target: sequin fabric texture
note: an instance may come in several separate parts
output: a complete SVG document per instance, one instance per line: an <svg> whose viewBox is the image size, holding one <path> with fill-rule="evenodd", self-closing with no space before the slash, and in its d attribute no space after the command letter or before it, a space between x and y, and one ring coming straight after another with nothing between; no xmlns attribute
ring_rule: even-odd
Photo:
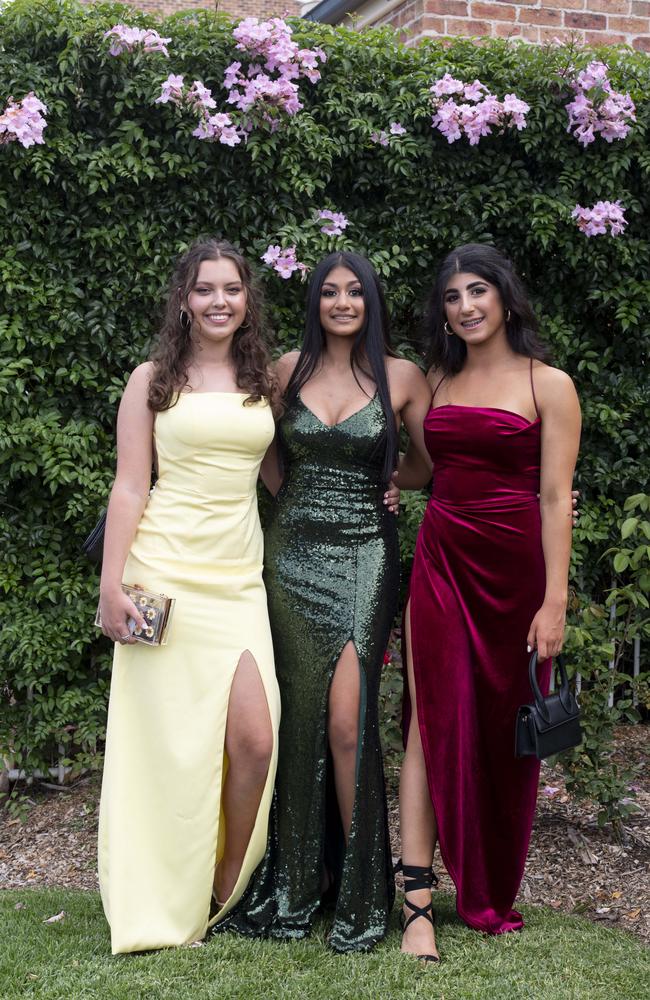
<svg viewBox="0 0 650 1000"><path fill-rule="evenodd" d="M288 408L278 428L285 476L265 539L265 577L282 705L278 771L267 854L239 908L223 924L246 934L290 938L306 936L321 902L324 864L334 879L334 918L328 942L337 951L367 950L385 935L394 895L378 717L379 684L384 654L397 605L399 582L399 552L396 519L383 505L382 465L386 443L386 423L379 397L375 396L359 411L333 427L324 424L297 398ZM347 641L353 640L360 661L361 701L355 801L349 843L346 851L335 795L327 739L327 700L335 666Z"/></svg>

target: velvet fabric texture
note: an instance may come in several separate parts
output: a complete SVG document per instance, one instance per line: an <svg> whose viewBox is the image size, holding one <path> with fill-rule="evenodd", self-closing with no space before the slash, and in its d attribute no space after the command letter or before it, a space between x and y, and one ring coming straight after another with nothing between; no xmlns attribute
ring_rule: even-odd
<svg viewBox="0 0 650 1000"><path fill-rule="evenodd" d="M434 487L418 537L410 587L410 614L414 676L419 725L430 792L435 812L442 858L457 889L457 912L470 927L493 934L520 929L524 921L513 905L523 873L535 808L539 763L535 758L516 759L513 751L517 708L529 700L527 632L544 599L545 581L539 502L541 423L507 410L447 404L431 409L425 421L425 440L434 464ZM541 690L548 693L550 660L539 671ZM408 729L410 708L406 692L405 733Z"/></svg>

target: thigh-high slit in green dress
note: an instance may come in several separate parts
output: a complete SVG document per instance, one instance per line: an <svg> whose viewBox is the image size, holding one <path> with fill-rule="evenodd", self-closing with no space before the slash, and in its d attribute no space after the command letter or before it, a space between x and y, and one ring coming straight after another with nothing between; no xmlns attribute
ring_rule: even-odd
<svg viewBox="0 0 650 1000"><path fill-rule="evenodd" d="M394 894L378 717L380 674L397 603L399 584L399 549L395 516L384 507L382 470L386 445L386 421L377 394L361 410L332 427L321 422L298 397L288 407L278 429L285 475L265 538L265 578L282 706L278 768L267 853L241 903L222 925L245 934L289 938L305 937L320 905L324 870L333 881L335 908L329 943L337 951L367 950L385 935ZM354 810L347 849L337 808L327 736L328 693L337 662L347 642L353 641L360 665L360 711Z"/></svg>

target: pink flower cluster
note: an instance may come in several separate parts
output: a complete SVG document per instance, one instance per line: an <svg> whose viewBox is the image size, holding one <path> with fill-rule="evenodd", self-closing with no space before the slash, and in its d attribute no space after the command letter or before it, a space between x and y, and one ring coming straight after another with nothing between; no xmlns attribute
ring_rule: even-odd
<svg viewBox="0 0 650 1000"><path fill-rule="evenodd" d="M225 69L224 86L229 92L227 101L245 112L257 107L263 109L267 120L274 120L268 114L269 108L276 108L290 115L296 115L304 105L300 102L297 80L304 76L315 84L321 77L317 62L325 63L326 56L322 49L300 49L292 39L292 30L280 17L261 22L255 17L248 17L232 31L238 48L256 60L242 73L242 62L235 61Z"/></svg>
<svg viewBox="0 0 650 1000"><path fill-rule="evenodd" d="M407 130L398 122L392 122L389 127L389 131L382 130L378 132L377 131L373 131L370 136L371 141L384 147L389 145L391 137L405 135Z"/></svg>
<svg viewBox="0 0 650 1000"><path fill-rule="evenodd" d="M160 52L168 58L169 54L166 46L172 38L162 38L156 30L135 28L122 24L118 24L104 34L103 38L112 38L109 54L116 57L126 51L131 52L141 46L146 53Z"/></svg>
<svg viewBox="0 0 650 1000"><path fill-rule="evenodd" d="M606 201L599 201L591 208L586 208L576 205L571 217L577 219L577 225L586 236L606 235L608 226L612 237L620 235L628 223L624 216L624 211L619 200L614 202Z"/></svg>
<svg viewBox="0 0 650 1000"><path fill-rule="evenodd" d="M26 148L36 144L43 144L43 130L48 124L43 116L47 111L47 107L30 91L21 101L15 102L11 96L4 111L0 116L0 144L6 144L12 141L18 141Z"/></svg>
<svg viewBox="0 0 650 1000"><path fill-rule="evenodd" d="M173 103L179 106L186 106L199 114L199 124L191 134L199 139L215 141L233 147L241 142L241 130L237 129L229 115L225 113L210 114L217 105L209 89L196 79L189 88L185 89L184 76L171 74L161 85L161 93L154 103Z"/></svg>
<svg viewBox="0 0 650 1000"><path fill-rule="evenodd" d="M329 210L320 210L317 215L317 219L327 222L321 228L321 232L329 236L337 236L342 234L349 224L347 217L342 213L336 213Z"/></svg>
<svg viewBox="0 0 650 1000"><path fill-rule="evenodd" d="M272 267L282 278L287 279L297 270L304 274L308 270L307 265L298 261L296 257L296 246L294 245L284 249L278 245L269 245L266 252L261 256L261 260L270 267Z"/></svg>
<svg viewBox="0 0 650 1000"><path fill-rule="evenodd" d="M502 102L478 80L468 85L447 73L430 88L435 112L432 118L432 127L437 128L450 144L465 135L471 145L477 145L481 137L492 134L493 127L502 131L507 127L515 127L520 130L526 127L525 116L531 108L513 94L506 94Z"/></svg>
<svg viewBox="0 0 650 1000"><path fill-rule="evenodd" d="M572 133L582 145L586 146L595 140L597 133L610 143L615 139L624 139L630 130L629 122L636 122L635 107L629 95L614 91L607 76L608 70L607 65L599 61L592 61L570 84L576 95L573 101L566 105L569 116L567 131Z"/></svg>

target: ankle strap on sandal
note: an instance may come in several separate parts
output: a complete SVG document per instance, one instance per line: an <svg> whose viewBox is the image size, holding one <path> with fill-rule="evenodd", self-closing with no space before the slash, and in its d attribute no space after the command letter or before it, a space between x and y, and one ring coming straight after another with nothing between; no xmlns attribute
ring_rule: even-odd
<svg viewBox="0 0 650 1000"><path fill-rule="evenodd" d="M404 877L405 883L404 889L405 893L421 889L429 889L438 884L438 879L432 867L424 866L405 865L401 859L394 866L394 874L402 873Z"/></svg>

